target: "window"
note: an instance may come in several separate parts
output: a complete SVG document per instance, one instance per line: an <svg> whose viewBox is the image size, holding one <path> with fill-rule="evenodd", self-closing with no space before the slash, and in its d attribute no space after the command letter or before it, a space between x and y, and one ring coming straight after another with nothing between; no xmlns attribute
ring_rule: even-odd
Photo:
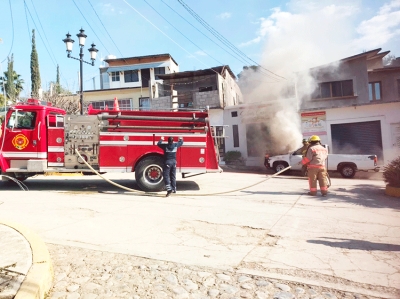
<svg viewBox="0 0 400 299"><path fill-rule="evenodd" d="M370 82L368 87L369 93L369 100L372 101L376 101L381 100L381 82Z"/></svg>
<svg viewBox="0 0 400 299"><path fill-rule="evenodd" d="M231 117L237 117L238 115L237 111L232 111L231 113Z"/></svg>
<svg viewBox="0 0 400 299"><path fill-rule="evenodd" d="M233 132L233 139L234 147L239 147L239 138L238 125L234 125L232 126Z"/></svg>
<svg viewBox="0 0 400 299"><path fill-rule="evenodd" d="M162 75L165 74L165 67L156 67L158 68L154 68L154 72L155 80L161 80L158 76L158 75Z"/></svg>
<svg viewBox="0 0 400 299"><path fill-rule="evenodd" d="M10 128L14 127L20 129L34 129L36 121L36 112L22 111L13 111L10 117L8 122L7 127Z"/></svg>
<svg viewBox="0 0 400 299"><path fill-rule="evenodd" d="M92 106L93 109L104 110L106 109L106 107L110 110L112 110L114 105L114 100L111 100L107 101L101 101L91 102ZM122 100L118 100L119 108L121 110L132 110L132 108L131 99L120 99Z"/></svg>
<svg viewBox="0 0 400 299"><path fill-rule="evenodd" d="M184 103L179 103L179 108L192 108L193 106L193 102L188 102Z"/></svg>
<svg viewBox="0 0 400 299"><path fill-rule="evenodd" d="M138 72L137 70L131 70L129 71L124 71L124 80L126 83L133 82L137 82L139 81Z"/></svg>
<svg viewBox="0 0 400 299"><path fill-rule="evenodd" d="M324 98L332 98L339 97L354 96L353 85L353 81L351 80L343 80L345 81L340 81L328 82L320 83L314 92L313 91L312 97L313 99Z"/></svg>
<svg viewBox="0 0 400 299"><path fill-rule="evenodd" d="M119 81L120 81L120 73L118 72L111 72L111 74L112 82Z"/></svg>
<svg viewBox="0 0 400 299"><path fill-rule="evenodd" d="M144 98L139 98L139 106L140 110L149 110L151 106L150 99L151 98L148 97Z"/></svg>
<svg viewBox="0 0 400 299"><path fill-rule="evenodd" d="M199 92L203 92L212 91L212 89L213 91L212 86L209 86L205 87L199 87Z"/></svg>

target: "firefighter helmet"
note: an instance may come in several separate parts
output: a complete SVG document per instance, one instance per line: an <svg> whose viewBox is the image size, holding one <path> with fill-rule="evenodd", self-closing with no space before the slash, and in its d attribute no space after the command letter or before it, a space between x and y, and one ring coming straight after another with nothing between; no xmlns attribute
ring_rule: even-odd
<svg viewBox="0 0 400 299"><path fill-rule="evenodd" d="M315 135L314 135L309 138L309 142L316 142L320 141L320 140L319 136Z"/></svg>
<svg viewBox="0 0 400 299"><path fill-rule="evenodd" d="M302 141L303 145L305 143L308 143L308 140L304 138Z"/></svg>

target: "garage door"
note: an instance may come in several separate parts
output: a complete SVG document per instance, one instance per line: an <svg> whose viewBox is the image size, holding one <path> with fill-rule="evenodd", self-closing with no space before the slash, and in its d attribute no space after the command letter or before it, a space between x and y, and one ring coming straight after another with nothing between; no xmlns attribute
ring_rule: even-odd
<svg viewBox="0 0 400 299"><path fill-rule="evenodd" d="M383 160L382 140L381 131L381 125L380 121L370 121L368 122L359 122L353 123L333 124L331 125L332 147L332 153L337 154L377 154L379 161Z"/></svg>

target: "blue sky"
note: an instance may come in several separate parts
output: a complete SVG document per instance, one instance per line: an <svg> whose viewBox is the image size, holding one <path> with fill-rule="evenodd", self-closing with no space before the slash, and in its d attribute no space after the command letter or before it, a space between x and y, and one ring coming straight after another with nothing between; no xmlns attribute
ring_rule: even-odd
<svg viewBox="0 0 400 299"><path fill-rule="evenodd" d="M60 66L61 84L72 91L78 90L78 78L79 62L66 57L65 46L62 40L69 31L75 41L72 55L77 57L79 50L76 35L82 26L88 36L85 48L85 59L89 60L88 48L93 41L99 51L95 66L83 65L84 89L93 89L93 76L98 89L99 68L102 58L109 54L124 57L169 53L178 63L181 71L202 69L224 64L228 64L237 75L245 64L249 65L255 62L276 73L285 72L279 65L289 65L292 58L300 56L305 65L298 64L289 71L295 71L299 68L310 67L360 53L365 50L380 48L391 51L395 56L400 56L400 0L338 0L334 1L292 0L288 1L266 0L112 0L105 1L92 0L1 0L0 5L1 21L0 30L0 51L1 73L7 69L7 55L14 53L15 69L26 82L21 96L27 96L30 91L31 30L36 29L36 44L39 58L42 87L48 89L49 82L56 80L56 64ZM187 5L219 34L242 52L240 59L235 55L191 15L179 1Z"/></svg>

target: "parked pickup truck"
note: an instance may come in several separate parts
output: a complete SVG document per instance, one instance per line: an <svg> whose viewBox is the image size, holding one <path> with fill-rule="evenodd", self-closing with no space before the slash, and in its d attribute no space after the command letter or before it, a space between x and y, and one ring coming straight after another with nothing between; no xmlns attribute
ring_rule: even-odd
<svg viewBox="0 0 400 299"><path fill-rule="evenodd" d="M372 170L378 173L379 169L377 165L377 155L363 155L341 154L328 154L327 165L328 171L338 171L345 178L351 178L355 176L356 171L368 171ZM301 149L300 148L295 151L284 155L272 156L266 155L264 165L268 168L272 168L276 173L291 165L291 170L301 170L302 166L300 162L302 159Z"/></svg>

